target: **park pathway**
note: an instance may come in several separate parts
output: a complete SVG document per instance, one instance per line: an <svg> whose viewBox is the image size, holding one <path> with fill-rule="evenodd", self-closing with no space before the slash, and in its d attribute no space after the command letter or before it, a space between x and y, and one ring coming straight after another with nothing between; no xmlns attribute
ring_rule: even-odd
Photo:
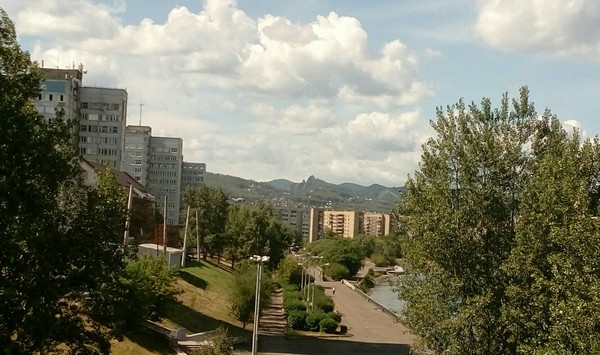
<svg viewBox="0 0 600 355"><path fill-rule="evenodd" d="M366 355L408 355L415 339L402 324L398 323L380 310L374 305L340 282L316 281L324 287L327 295L331 295L335 303L336 310L342 314L342 324L348 325L348 336L321 336L313 337L260 335L259 340L259 354L266 355L343 355L347 354ZM337 290L333 296L333 286ZM249 354L244 352L238 352L235 354Z"/></svg>

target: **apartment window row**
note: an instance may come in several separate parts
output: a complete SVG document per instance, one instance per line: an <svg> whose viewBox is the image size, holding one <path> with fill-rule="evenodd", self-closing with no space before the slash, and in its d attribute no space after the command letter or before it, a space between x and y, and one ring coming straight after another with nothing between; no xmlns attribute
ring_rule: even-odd
<svg viewBox="0 0 600 355"><path fill-rule="evenodd" d="M178 180L174 179L148 179L148 182L154 184L176 184Z"/></svg>
<svg viewBox="0 0 600 355"><path fill-rule="evenodd" d="M140 149L144 149L144 145L140 144L126 143L125 145L125 149L131 149L135 150Z"/></svg>
<svg viewBox="0 0 600 355"><path fill-rule="evenodd" d="M173 169L177 168L177 164L173 164L157 163L150 163L150 167L153 168L166 168Z"/></svg>
<svg viewBox="0 0 600 355"><path fill-rule="evenodd" d="M131 157L143 157L143 152L130 152L128 155Z"/></svg>
<svg viewBox="0 0 600 355"><path fill-rule="evenodd" d="M176 153L178 152L178 148L159 147L153 147L150 149L154 152L161 153Z"/></svg>
<svg viewBox="0 0 600 355"><path fill-rule="evenodd" d="M128 171L130 173L141 173L142 171L142 169L140 168L129 168Z"/></svg>
<svg viewBox="0 0 600 355"><path fill-rule="evenodd" d="M64 102L64 95L62 94L47 94L46 99L47 97L47 101L53 101L57 98L59 102ZM37 98L40 101L42 101L44 97L43 97L44 95L40 93Z"/></svg>
<svg viewBox="0 0 600 355"><path fill-rule="evenodd" d="M116 149L100 148L99 150L98 148L98 153L101 155L113 156L117 156L118 154L118 150Z"/></svg>
<svg viewBox="0 0 600 355"><path fill-rule="evenodd" d="M119 140L115 137L105 137L85 136L80 136L79 138L79 142L82 143L103 144L117 144L117 140Z"/></svg>
<svg viewBox="0 0 600 355"><path fill-rule="evenodd" d="M120 121L120 117L121 116L112 114L112 115L105 114L85 113L81 115L82 120L97 121L114 122L118 122Z"/></svg>
<svg viewBox="0 0 600 355"><path fill-rule="evenodd" d="M118 133L118 126L95 125L80 125L80 131L83 132L91 132L110 133Z"/></svg>
<svg viewBox="0 0 600 355"><path fill-rule="evenodd" d="M116 103L107 103L87 102L83 102L82 104L82 108L85 109L96 109L101 110L99 109L106 110L119 110L120 108L120 104Z"/></svg>
<svg viewBox="0 0 600 355"><path fill-rule="evenodd" d="M178 159L178 157L169 155L168 156L164 155L151 155L150 158L152 160L158 160L173 161L177 161Z"/></svg>
<svg viewBox="0 0 600 355"><path fill-rule="evenodd" d="M177 177L178 175L176 171L149 171L149 175L152 176L166 176Z"/></svg>
<svg viewBox="0 0 600 355"><path fill-rule="evenodd" d="M156 192L163 194L169 193L173 194L177 191L176 190L175 188L158 188L160 189L155 189Z"/></svg>

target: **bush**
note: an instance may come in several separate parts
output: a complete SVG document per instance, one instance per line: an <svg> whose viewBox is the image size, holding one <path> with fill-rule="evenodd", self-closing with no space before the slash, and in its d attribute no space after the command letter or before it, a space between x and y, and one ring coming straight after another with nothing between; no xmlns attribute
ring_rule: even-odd
<svg viewBox="0 0 600 355"><path fill-rule="evenodd" d="M287 293L288 292L290 293L295 291L299 291L299 285L295 284L284 284L282 288L283 288L283 291Z"/></svg>
<svg viewBox="0 0 600 355"><path fill-rule="evenodd" d="M307 312L306 311L296 310L290 310L287 315L287 320L289 327L290 327L295 330L302 330L306 329Z"/></svg>
<svg viewBox="0 0 600 355"><path fill-rule="evenodd" d="M368 293L375 285L374 276L373 278L372 274L367 274L358 284L358 288L365 293ZM373 269L369 270L370 271Z"/></svg>
<svg viewBox="0 0 600 355"><path fill-rule="evenodd" d="M322 332L331 334L336 332L338 326L338 322L330 317L327 316L321 320L319 324L320 330Z"/></svg>
<svg viewBox="0 0 600 355"><path fill-rule="evenodd" d="M316 311L311 313L306 317L306 328L311 331L315 331L316 332L320 330L320 323L326 316L324 312L320 311Z"/></svg>
<svg viewBox="0 0 600 355"><path fill-rule="evenodd" d="M333 319L338 323L340 323L342 318L340 314L336 312L329 312L328 314L327 312L327 317L329 317Z"/></svg>
<svg viewBox="0 0 600 355"><path fill-rule="evenodd" d="M337 280L345 279L350 277L351 276L349 271L348 268L341 264L337 263L331 263L331 264L325 267L325 271L332 279Z"/></svg>
<svg viewBox="0 0 600 355"><path fill-rule="evenodd" d="M326 313L332 312L335 309L333 300L329 297L326 296L322 298L316 298L315 296L315 300L314 302L315 308L319 309Z"/></svg>
<svg viewBox="0 0 600 355"><path fill-rule="evenodd" d="M286 293L285 289L283 295L284 300L301 300L302 298L301 293L298 291L287 291Z"/></svg>
<svg viewBox="0 0 600 355"><path fill-rule="evenodd" d="M373 253L370 258L373 263L378 267L386 267L391 265L390 262L389 258L387 258L383 255L379 253Z"/></svg>
<svg viewBox="0 0 600 355"><path fill-rule="evenodd" d="M306 307L304 303L300 300L296 299L284 299L283 305L286 312L293 311L291 310L296 310L305 311Z"/></svg>

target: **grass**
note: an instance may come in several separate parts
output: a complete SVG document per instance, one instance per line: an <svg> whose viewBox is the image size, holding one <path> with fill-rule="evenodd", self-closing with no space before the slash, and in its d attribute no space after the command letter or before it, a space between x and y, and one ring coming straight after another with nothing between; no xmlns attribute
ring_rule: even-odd
<svg viewBox="0 0 600 355"><path fill-rule="evenodd" d="M192 261L187 263L187 267L179 271L175 283L176 291L175 300L168 303L165 317L160 323L170 328L185 328L190 332L200 332L217 329L220 325L225 327L231 336L244 336L251 339L251 325L247 325L248 329L243 329L240 324L229 315L228 293L234 281L233 275L228 271L206 261ZM113 343L111 353L119 355L132 354L162 354L169 353L168 343L157 336L143 331L137 331L127 335L123 342Z"/></svg>

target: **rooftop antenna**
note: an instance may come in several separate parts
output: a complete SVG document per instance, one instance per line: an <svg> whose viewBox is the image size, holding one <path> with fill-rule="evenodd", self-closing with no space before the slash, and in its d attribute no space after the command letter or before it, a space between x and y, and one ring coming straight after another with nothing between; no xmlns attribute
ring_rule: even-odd
<svg viewBox="0 0 600 355"><path fill-rule="evenodd" d="M143 104L144 106L143 102L140 102L140 108L139 123L138 125L141 126L142 112Z"/></svg>

